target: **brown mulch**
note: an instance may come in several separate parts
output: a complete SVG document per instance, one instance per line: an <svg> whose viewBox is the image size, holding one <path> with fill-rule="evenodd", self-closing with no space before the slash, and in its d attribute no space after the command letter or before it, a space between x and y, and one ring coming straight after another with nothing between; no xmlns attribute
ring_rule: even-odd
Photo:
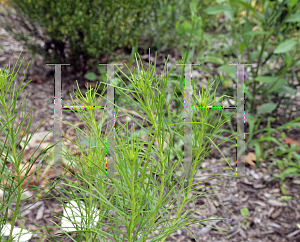
<svg viewBox="0 0 300 242"><path fill-rule="evenodd" d="M195 218L214 218L213 215L231 220L226 221L231 227L219 220L208 223L209 226L196 226L190 230L198 241L271 241L300 241L300 230L296 225L300 222L299 207L299 178L287 178L285 186L287 194L293 197L285 202L279 200L282 195L278 179L268 182L280 170L275 166L268 170L269 165L277 159L272 159L260 162L259 167L247 166L246 171L247 176L243 178L222 177L213 179L206 182L206 188L194 192L194 194L201 192L220 193L209 198L216 201L200 200L194 204L190 203L184 208L197 210L207 202L206 206L199 210L210 214L196 213ZM44 117L45 120L37 132L48 131L54 128L53 115L54 105L53 101L54 81L53 73L51 73L52 68L46 66L38 56L29 66L25 81L34 80L25 87L18 100L21 101L26 93L28 110L33 109L33 120L30 132L32 133ZM39 229L38 225L54 226L51 220L60 224L60 220L54 212L62 213L62 208L58 206L60 202L56 199L50 198L42 200L23 212L22 216L28 218L25 223L26 229ZM0 35L4 35L7 39L2 42L5 50L0 50L0 68L5 66L12 61L12 53L19 55L21 47L1 29ZM202 168L223 166L227 165L218 151L214 150L211 156L206 158L202 164ZM163 61L167 54L171 56L169 63L175 64L177 60L181 59L181 55L176 51L170 52L166 51L159 53L157 60L157 74L162 73ZM62 75L62 92L63 100L68 99L73 87L76 77ZM195 241L186 229L178 229L176 233L172 234L166 241ZM234 149L229 149L227 145L221 145L221 151L226 157L231 158L231 165L235 167L236 154ZM17 83L19 83L27 64L31 57L25 49L22 55L25 59L18 76ZM204 174L219 174L225 172L221 169L211 169L209 170L199 170L199 176L196 180L201 180ZM243 218L240 214L240 209L245 207L249 209L248 224L243 223ZM75 114L63 114L63 119L72 123L79 121ZM75 135L74 130L68 131L69 126L63 124L63 133L71 137ZM287 136L297 139L299 135L299 130L286 131ZM49 182L59 175L51 168L47 178ZM228 237L211 227L227 230ZM205 82L202 74L198 72L197 80L201 83ZM25 154L25 160L33 153L33 149L28 149ZM58 229L50 229L51 234L56 234L62 231ZM34 202L28 202L21 205L22 210ZM245 154L254 153L254 149L246 149ZM80 88L84 88L84 78L81 77ZM272 124L273 129L279 126L279 121ZM58 240L67 242L71 240L66 237ZM148 55L146 53L143 58L146 65ZM207 187L218 183L223 183L212 188ZM218 203L225 205L234 215ZM282 109L279 118L283 121ZM220 189L219 191L211 192L210 189ZM16 226L22 226L19 219ZM19 123L19 117L17 117L15 124ZM123 124L126 117L120 119ZM31 238L31 242L40 240ZM36 183L35 186L41 186L41 183ZM260 128L266 127L264 122ZM277 134L273 136L279 139ZM53 195L59 195L53 191Z"/></svg>

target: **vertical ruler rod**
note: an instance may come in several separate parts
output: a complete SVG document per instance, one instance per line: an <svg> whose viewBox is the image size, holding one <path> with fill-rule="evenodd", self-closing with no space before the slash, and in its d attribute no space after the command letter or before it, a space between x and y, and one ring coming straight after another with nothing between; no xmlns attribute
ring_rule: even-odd
<svg viewBox="0 0 300 242"><path fill-rule="evenodd" d="M245 114L244 101L244 65L237 65L237 157L236 172L236 176L245 176L245 142L244 123Z"/></svg>
<svg viewBox="0 0 300 242"><path fill-rule="evenodd" d="M192 119L192 96L191 75L191 64L186 64L185 67L185 80L184 101L184 109L185 113L184 118L184 138L185 136L184 145L185 156L184 159L184 168L185 174L184 174L186 179L190 179L191 177L192 161L192 123L191 125Z"/></svg>
<svg viewBox="0 0 300 242"><path fill-rule="evenodd" d="M55 88L54 99L54 144L57 143L54 147L54 160L59 163L62 163L62 111L62 92L61 71L61 66L64 65L71 65L69 64L45 64L48 65L54 65L55 67L55 83L54 90Z"/></svg>
<svg viewBox="0 0 300 242"><path fill-rule="evenodd" d="M232 65L236 65L237 67L237 150L236 171L236 176L242 177L246 175L245 172L245 134L244 130L245 118L245 90L244 79L245 81L244 72L244 65L253 65L251 64L242 63L239 63L235 64L229 64Z"/></svg>
<svg viewBox="0 0 300 242"><path fill-rule="evenodd" d="M115 108L114 106L115 102L114 81L114 64L109 64L107 67L107 81L108 85L107 90L107 107L106 109L108 121L106 133L107 137L107 159L106 161L107 171L111 177L114 177L115 171L114 167L115 163Z"/></svg>

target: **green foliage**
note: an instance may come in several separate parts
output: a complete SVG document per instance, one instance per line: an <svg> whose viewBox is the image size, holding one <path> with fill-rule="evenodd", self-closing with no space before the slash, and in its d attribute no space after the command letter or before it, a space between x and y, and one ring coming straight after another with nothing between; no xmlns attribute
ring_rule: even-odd
<svg viewBox="0 0 300 242"><path fill-rule="evenodd" d="M245 217L249 214L249 212L248 208L243 208L241 209L240 210L241 214L244 218Z"/></svg>
<svg viewBox="0 0 300 242"><path fill-rule="evenodd" d="M16 85L11 85L16 83L15 79L22 64L23 60L20 64L19 68L15 70L19 60L19 57L15 63L14 57L12 70L10 63L2 72L0 76L1 82L6 84L2 86L0 97L0 136L5 137L5 141L0 140L0 161L1 166L0 177L0 192L3 192L3 198L1 195L0 211L1 215L0 224L1 239L3 228L6 228L8 233L9 233L7 241L24 241L23 234L25 232L16 231L14 227L19 216L22 222L21 210L19 210L22 202L26 202L30 199L23 193L33 189L30 189L29 183L45 161L46 153L58 143L47 147L41 151L34 157L35 154L46 137L52 130L45 136L29 158L26 164L22 162L25 149L36 131L40 126L44 120L40 123L33 133L29 136L29 131L33 120L32 111L27 113L27 105L25 102L25 109L20 110L26 96L26 94L16 111L16 103L20 93L31 81L24 83L24 78L28 68L29 64L26 69L23 77L16 90ZM11 203L15 203L15 208L12 215L8 217L8 209L11 209ZM18 147L22 140L26 139L26 141L20 152ZM18 113L20 117L20 121L16 122L14 113ZM38 167L34 169L33 173L29 173L35 163ZM29 122L24 126L25 119L28 119L30 113ZM11 163L10 167L6 166L7 163ZM26 130L22 135L21 130ZM25 176L20 176L23 172ZM37 162L38 158L41 161ZM7 101L5 97L8 97Z"/></svg>
<svg viewBox="0 0 300 242"><path fill-rule="evenodd" d="M15 24L9 17L11 17L10 13L6 11L4 22L5 29L11 33L16 40L23 41L26 48L45 57L45 62L56 63L69 63L77 70L85 70L88 65L86 62L97 59L105 54L109 54L118 48L131 47L140 36L147 24L146 17L150 15L157 2L152 0L111 1L95 0L82 1L66 0L44 0L38 1L24 0L15 0L10 4L19 15L18 24L21 26L20 31L16 31ZM43 47L36 41L43 41L46 45Z"/></svg>
<svg viewBox="0 0 300 242"><path fill-rule="evenodd" d="M156 83L158 76L155 69L156 60L153 68L149 57L149 68L145 71L140 59L137 70L126 77L133 87L131 90L118 75L125 88L116 85L116 90L122 97L122 102L116 103L116 108L127 114L134 123L130 130L127 123L115 129L115 162L114 167L118 176L112 176L109 172L105 174L104 166L107 145L106 140L101 137L100 133L108 119L104 117L99 124L96 120L96 113L91 110L78 110L77 114L86 124L91 133L89 134L68 122L63 122L75 128L77 134L81 133L86 139L81 141L78 136L74 143L83 154L83 158L75 157L69 151L63 155L74 162L71 164L77 168L79 177L75 172L77 181L82 180L84 186L69 183L65 184L72 190L64 195L78 201L78 195L74 193L72 188L85 193L88 197L84 198L86 219L82 222L72 222L72 227L77 230L77 241L90 241L93 236L100 238L114 237L114 241L145 241L149 239L162 242L171 234L180 228L205 221L191 219L183 209L184 205L196 199L189 197L190 192L199 188L192 188L194 178L196 172L203 159L209 154L206 150L211 144L218 148L212 140L214 134L226 120L213 118L206 109L197 109L194 114L201 118L201 122L193 122L193 128L194 140L192 149L196 151L195 156L191 165L192 173L191 178L183 179L175 172L176 168L183 173L183 156L177 154L178 160L173 163L170 157L171 151L177 148L173 141L175 134L183 143L184 133L180 126L182 126L183 110L177 115L172 115L170 110L164 110L164 106L169 106L173 97L166 98L168 80L171 72L165 66L162 78ZM71 101L73 107L85 103L90 106L106 98L103 94L96 96L98 86L93 90L88 88L89 98L85 98L81 92L76 92L77 102ZM197 107L201 103L214 105L216 92L210 95L210 88L202 92L193 103ZM143 123L128 114L123 107L129 105L139 116L143 117ZM93 225L94 221L92 207L95 203L100 207L97 225ZM159 161L152 160L152 152L159 156ZM162 232L156 225L166 223ZM118 229L121 224L126 226L126 232ZM158 147L153 145L154 140L160 140ZM109 210L115 212L116 216L107 215ZM102 225L108 226L108 230L104 232L101 228ZM134 96L135 100L129 98L127 90ZM64 216L69 221L74 221L70 215ZM153 231L160 230L160 235L153 235ZM140 131L136 132L135 124L141 127ZM103 222L107 217L112 225ZM123 127L126 126L126 133L122 134ZM157 215L166 213L162 219ZM116 120L121 116L116 111ZM111 189L106 189L106 185L112 185ZM171 116L175 116L175 121L171 120ZM172 205L176 201L179 206ZM141 138L145 133L147 138ZM162 147L166 141L167 147ZM147 121L147 128L143 125ZM185 180L189 181L185 187ZM61 229L65 227L62 222ZM163 192L167 189L166 196ZM185 106L181 101L181 107ZM179 187L179 191L174 190ZM165 138L169 135L170 139Z"/></svg>
<svg viewBox="0 0 300 242"><path fill-rule="evenodd" d="M98 77L94 72L90 72L86 73L84 77L91 81L96 81L97 79L100 81L105 82L107 79L106 75L107 71L105 67L103 66L99 66L98 64L97 68L98 70L101 74L100 78L98 79Z"/></svg>
<svg viewBox="0 0 300 242"><path fill-rule="evenodd" d="M293 128L300 128L299 121L300 119L298 118L279 127L275 129L271 127L271 121L276 120L272 117L268 117L267 128L257 130L263 118L258 118L258 115L252 115L248 117L249 123L249 135L245 145L248 147L254 146L257 159L257 166L259 163L259 158L261 157L265 160L269 160L273 158L280 157L282 160L278 160L270 166L277 164L279 169L283 171L281 174L275 174L273 179L278 178L283 182L287 176L300 176L300 169L299 156L296 151L300 147L295 147L293 146L289 148L287 144L284 144L285 132L280 133L279 131L289 128L291 132ZM274 142L277 146L272 151L272 155L270 155L270 142ZM278 139L272 137L272 133L281 134L282 138ZM256 135L265 132L260 138L253 139L254 135ZM267 149L265 152L265 148Z"/></svg>
<svg viewBox="0 0 300 242"><path fill-rule="evenodd" d="M228 79L224 78L223 85L226 89L221 91L222 94L233 95L236 86L228 87L228 83L236 83L236 66L228 66L228 62L245 63L245 55L248 63L253 65L244 67L250 75L245 82L246 111L248 111L246 118L249 124L249 132L246 138L245 148L254 147L258 166L260 157L266 160L277 157L277 162L272 163L278 165L282 172L273 176L280 179L282 192L285 193L284 182L286 177L299 176L300 170L298 159L297 147L288 147L283 140L278 140L270 135L274 132L280 134L281 129L299 128L299 119L291 120L289 114L290 106L296 93L297 87L300 86L299 71L300 57L299 53L300 1L262 0L255 1L233 0L224 1L218 0L217 3L207 7L204 12L212 16L225 15L227 19L217 30L207 42L207 50L199 54L196 61L200 63L207 60L207 55L215 56L208 62L220 65L218 69L223 71L228 75ZM276 129L271 128L271 124L274 120L273 116L283 104L285 123ZM259 125L266 120L267 128L259 130ZM269 149L272 141L276 145L274 151ZM232 36L233 43L228 41L228 36ZM237 132L230 125L232 134ZM260 134L262 134L260 138L254 138ZM204 71L211 71L200 67ZM218 60L222 58L223 64ZM228 60L224 57L228 55Z"/></svg>
<svg viewBox="0 0 300 242"><path fill-rule="evenodd" d="M295 128L300 129L300 123L299 125L300 118L296 118L293 120L276 128L272 128L271 122L275 121L275 118L271 117L268 117L267 122L267 127L262 129L258 129L263 119L260 114L270 112L266 109L261 109L261 113L253 115L253 114L245 116L249 124L249 133L247 133L247 138L245 144L245 148L251 147L255 147L256 163L259 167L259 158L266 160L277 159L269 166L269 170L273 165L277 165L281 171L280 175L275 173L273 177L269 181L269 182L279 177L280 182L280 186L283 194L287 193L286 192L284 186L286 178L291 177L300 177L300 155L296 152L300 148L294 144L290 147L285 143L286 134L282 131L285 130L292 133ZM232 123L228 122L230 129L228 132L234 133L234 129ZM272 136L274 132L282 137L278 139ZM272 141L275 145L274 150L269 148ZM231 112L224 112L224 118L228 117ZM228 148L232 148L236 146L236 142L231 141L232 145Z"/></svg>
<svg viewBox="0 0 300 242"><path fill-rule="evenodd" d="M221 41L226 41L225 38L231 35L234 37L234 43L227 46L227 51L237 57L235 61L232 57L229 62L237 62L244 63L243 55L248 55L248 63L257 65L251 66L250 77L245 83L246 87L246 109L251 113L255 113L260 105L274 99L277 103L284 99L286 94L295 95L294 89L300 85L300 81L297 75L299 63L299 40L296 36L299 29L299 10L300 2L288 1L271 0L263 1L261 0L253 1L254 5L250 5L249 1L235 0L228 1L216 1L221 3L216 6L211 6L204 10L208 14L213 15L223 13L229 20L218 28L226 27L226 35L217 33L215 36ZM223 67L227 68L226 73L231 76L227 63ZM281 63L281 66L274 68L274 64ZM278 105L273 111L273 113L277 111ZM295 86L293 82L297 83Z"/></svg>
<svg viewBox="0 0 300 242"><path fill-rule="evenodd" d="M279 198L281 201L284 201L292 199L292 196L283 196Z"/></svg>
<svg viewBox="0 0 300 242"><path fill-rule="evenodd" d="M244 220L242 224L246 225L247 226L251 225L250 224L248 221L248 217L246 216L250 213L249 212L248 208L241 208L240 211L241 214L244 218Z"/></svg>

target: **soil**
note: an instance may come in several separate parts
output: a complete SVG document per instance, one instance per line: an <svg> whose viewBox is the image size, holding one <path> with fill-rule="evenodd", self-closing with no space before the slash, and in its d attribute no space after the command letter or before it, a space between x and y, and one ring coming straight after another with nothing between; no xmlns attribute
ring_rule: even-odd
<svg viewBox="0 0 300 242"><path fill-rule="evenodd" d="M196 200L195 204L189 203L185 206L184 210L190 209L196 212L192 217L197 219L218 218L226 218L228 225L219 219L211 222L198 224L188 227L193 236L185 229L180 228L165 241L229 241L233 242L250 241L279 242L290 241L300 241L300 229L296 226L300 221L299 189L300 181L298 177L288 177L285 181L286 196L293 196L285 202L278 199L283 196L278 179L270 181L280 170L275 166L269 167L276 159L272 158L260 162L258 167L246 165L245 170L246 176L241 178L225 177L213 177L212 174L227 174L224 169L218 168L206 169L210 167L228 167L219 152L215 149L204 161L197 174L196 181L203 180L206 174L214 178L205 182L205 187L193 192L194 195L204 192L212 195ZM37 132L50 131L54 128L53 115L54 105L53 101L54 83L53 68L44 65L43 60L38 55L34 60L28 51L24 49L21 56L25 58L16 80L17 86L21 81L28 61L32 60L25 76L24 82L32 81L24 89L18 98L17 107L22 99L26 96L28 110L32 110L33 119L30 131L31 135L44 118L45 119ZM43 225L54 226L53 221L60 225L60 220L55 212L62 213L61 202L48 194L44 199L22 212L22 216L26 217L25 224L26 229L34 229L46 233L46 229L41 229ZM0 44L5 48L0 53L0 68L6 66L12 59L13 53L18 56L23 47L15 41L1 28L0 35L6 38ZM169 53L170 56L168 64L175 65L177 60L181 60L181 53L177 50L158 51L156 73L161 75L164 64L164 60ZM80 90L87 81L84 77L62 75L62 96L64 102L72 91L74 84L74 80L78 79ZM221 152L230 159L230 164L235 168L236 152L228 144L220 146ZM195 71L193 75L197 80L199 85L207 83L208 75ZM75 137L76 132L64 123L62 126L63 134L71 139ZM59 176L58 172L50 167L45 180L50 182ZM75 114L63 114L63 119L74 124L80 121ZM273 128L279 127L284 119L284 111L281 107L278 114L279 120L271 124ZM28 147L22 161L26 164L34 151L34 146ZM299 129L292 129L286 132L288 137L297 140L299 136ZM119 52L115 53L121 61L128 63L128 53ZM247 222L240 214L240 208L248 208ZM34 198L20 205L21 210L29 205L33 204ZM58 236L62 231L51 227L50 234ZM298 95L290 109L292 110L300 104ZM35 181L30 185L45 186L45 181ZM142 54L143 61L147 66L148 54ZM248 148L245 152L246 156L251 152L255 153L254 148ZM61 241L71 241L68 236L57 238ZM273 137L280 141L281 136L275 133ZM52 196L61 196L58 192L52 191ZM124 117L119 119L122 124L126 122L126 118ZM225 229L227 236L216 229ZM19 116L15 120L15 125L20 124ZM265 128L267 123L263 122L259 128ZM276 144L271 142L270 149L274 149ZM18 218L16 226L22 226L21 222ZM71 143L66 141L68 148L73 147ZM62 168L62 164L55 164L58 168ZM295 113L290 120L299 115ZM228 124L224 124L224 128L229 128ZM34 238L30 242L41 240ZM49 136L48 142L54 137ZM152 52L150 58L155 58ZM45 190L40 190L42 196ZM175 106L169 107L172 111ZM246 130L249 124L245 123ZM48 241L45 237L43 241Z"/></svg>

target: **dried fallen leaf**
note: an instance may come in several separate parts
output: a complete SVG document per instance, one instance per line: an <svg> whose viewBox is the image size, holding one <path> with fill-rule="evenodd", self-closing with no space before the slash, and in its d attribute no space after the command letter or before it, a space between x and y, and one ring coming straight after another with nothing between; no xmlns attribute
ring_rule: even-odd
<svg viewBox="0 0 300 242"><path fill-rule="evenodd" d="M31 82L37 82L39 84L43 84L43 80L42 79L37 77L38 76L31 76L33 77L29 76L29 79L33 81Z"/></svg>
<svg viewBox="0 0 300 242"><path fill-rule="evenodd" d="M256 160L256 156L253 152L249 152L245 157L245 163L246 163L252 166L256 166L255 162ZM258 160L261 162L265 161L261 158Z"/></svg>
<svg viewBox="0 0 300 242"><path fill-rule="evenodd" d="M299 146L299 150L296 150L297 153L300 153L300 142L299 141L292 138L287 137L287 138L284 139L286 145L287 144L291 146L294 144L296 144L296 146Z"/></svg>
<svg viewBox="0 0 300 242"><path fill-rule="evenodd" d="M19 138L21 138L25 131L24 129L21 129L19 136Z"/></svg>
<svg viewBox="0 0 300 242"><path fill-rule="evenodd" d="M21 175L21 180L23 179L25 180L22 183L21 187L24 188L30 178L32 174L35 170L37 166L37 164L33 164L30 170L27 175L26 174L27 168L23 168L22 167L23 171ZM36 174L34 174L31 179L27 186L30 187L28 186L36 185ZM16 175L16 172L13 172L14 175ZM25 179L24 179L25 175L26 177Z"/></svg>
<svg viewBox="0 0 300 242"><path fill-rule="evenodd" d="M158 147L159 147L159 143L158 143L157 139L155 139L154 144ZM164 141L163 149L165 149L167 146L168 145L166 141ZM167 135L165 136L169 141L170 137L170 136ZM162 141L162 140L161 139L161 141Z"/></svg>
<svg viewBox="0 0 300 242"><path fill-rule="evenodd" d="M98 82L88 81L86 81L85 84L85 86L88 85L88 87L95 88Z"/></svg>
<svg viewBox="0 0 300 242"><path fill-rule="evenodd" d="M286 144L290 145L295 144L298 146L300 146L300 142L292 138L287 137L287 138L284 139L285 143Z"/></svg>

